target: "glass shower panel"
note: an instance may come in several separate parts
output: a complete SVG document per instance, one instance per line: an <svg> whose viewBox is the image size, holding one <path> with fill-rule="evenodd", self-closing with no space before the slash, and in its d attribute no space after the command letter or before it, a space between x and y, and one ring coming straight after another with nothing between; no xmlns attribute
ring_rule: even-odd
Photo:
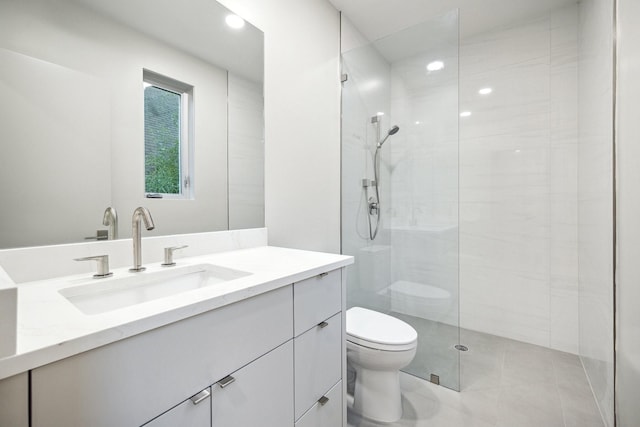
<svg viewBox="0 0 640 427"><path fill-rule="evenodd" d="M356 263L349 272L347 285L348 305L365 307L387 313L411 324L418 332L418 350L413 362L403 371L459 390L459 354L455 347L459 342L458 285L458 11L452 12L370 43L365 43L342 53L343 73L347 75L342 94L342 253L356 256ZM400 129L396 132L389 132L395 125ZM377 144L388 135L379 149Z"/></svg>
<svg viewBox="0 0 640 427"><path fill-rule="evenodd" d="M384 312L388 311L389 305L383 292L391 280L391 253L389 224L391 211L390 200L390 171L382 165L379 170L378 195L371 181L375 181L373 166L379 128L389 127L390 95L390 64L372 45L366 44L343 55L343 73L349 77L343 86L342 102L342 253L355 256L357 261L348 273L347 300L350 306L361 306ZM378 215L369 213L369 199L379 196ZM376 227L377 231L375 239L370 238ZM381 155L389 155L386 151Z"/></svg>

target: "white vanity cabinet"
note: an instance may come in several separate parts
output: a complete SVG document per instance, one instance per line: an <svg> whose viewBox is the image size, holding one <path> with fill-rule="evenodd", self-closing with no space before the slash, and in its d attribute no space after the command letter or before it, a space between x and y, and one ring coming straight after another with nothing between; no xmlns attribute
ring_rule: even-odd
<svg viewBox="0 0 640 427"><path fill-rule="evenodd" d="M31 370L31 427L206 427L338 427L344 425L343 361L344 357L343 271L338 269L273 290Z"/></svg>
<svg viewBox="0 0 640 427"><path fill-rule="evenodd" d="M341 270L336 270L294 284L294 328L296 336L294 340L295 400L295 412L296 426L305 425L317 427L332 427L342 424L343 412L343 398L341 382L343 366L342 283Z"/></svg>
<svg viewBox="0 0 640 427"><path fill-rule="evenodd" d="M110 427L141 426L223 378L291 339L293 330L292 313L292 288L288 286L229 305L35 369L31 377L31 399L32 427Z"/></svg>

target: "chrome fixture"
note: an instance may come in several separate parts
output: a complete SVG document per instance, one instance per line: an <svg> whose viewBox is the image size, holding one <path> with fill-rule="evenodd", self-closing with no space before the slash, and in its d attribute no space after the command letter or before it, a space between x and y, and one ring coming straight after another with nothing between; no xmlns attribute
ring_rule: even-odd
<svg viewBox="0 0 640 427"><path fill-rule="evenodd" d="M382 146L390 136L394 135L399 131L399 127L396 125L390 129L385 137L379 143L378 141L377 147L378 149L382 147Z"/></svg>
<svg viewBox="0 0 640 427"><path fill-rule="evenodd" d="M143 221L146 229L149 230L153 230L155 226L150 213L146 207L139 207L134 210L132 221L132 229L133 251L133 255L134 263L133 267L128 270L131 272L140 272L145 270L145 267L142 267L141 254L141 237L140 222Z"/></svg>
<svg viewBox="0 0 640 427"><path fill-rule="evenodd" d="M173 260L173 253L177 250L183 249L188 247L188 245L182 245L184 246L170 247L164 248L164 261L161 265L164 267L175 266L176 264Z"/></svg>
<svg viewBox="0 0 640 427"><path fill-rule="evenodd" d="M371 123L376 126L376 138L377 142L374 157L374 180L370 181L366 179L363 179L363 187L368 196L368 187L375 187L375 196L369 196L367 200L368 204L368 214L369 236L372 241L376 238L379 228L381 213L379 189L380 177L380 162L379 151L390 136L394 135L399 131L399 127L395 125L389 130L383 139L380 139L380 115L371 117ZM375 227L372 223L372 217L375 217Z"/></svg>
<svg viewBox="0 0 640 427"><path fill-rule="evenodd" d="M106 208L103 218L103 225L104 225L109 227L108 238L110 240L114 240L118 238L118 220L117 213L116 209L110 206Z"/></svg>
<svg viewBox="0 0 640 427"><path fill-rule="evenodd" d="M82 261L93 260L97 261L97 273L92 276L95 278L102 278L109 277L113 275L113 273L109 271L109 264L108 255L99 255L97 256L93 256L74 259L76 261Z"/></svg>
<svg viewBox="0 0 640 427"><path fill-rule="evenodd" d="M104 230L98 229L100 230L96 230L96 235L94 236L90 236L83 238L86 240L97 240L99 241L108 240L109 235L108 230Z"/></svg>
<svg viewBox="0 0 640 427"><path fill-rule="evenodd" d="M190 398L191 402L195 405L196 405L200 403L212 395L208 389L205 389Z"/></svg>

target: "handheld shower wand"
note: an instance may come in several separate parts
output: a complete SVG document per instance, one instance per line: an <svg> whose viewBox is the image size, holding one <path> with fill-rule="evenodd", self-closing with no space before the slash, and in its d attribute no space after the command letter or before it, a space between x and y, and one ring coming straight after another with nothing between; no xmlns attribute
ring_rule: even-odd
<svg viewBox="0 0 640 427"><path fill-rule="evenodd" d="M379 193L380 177L380 164L379 151L390 136L395 135L399 130L399 126L395 125L387 132L387 135L376 144L376 150L374 156L374 166L375 198L372 196L368 198L368 202L369 208L368 212L369 234L370 239L374 240L377 235L379 227L381 214L380 207L380 197ZM374 214L376 218L375 228L373 227L371 218ZM374 121L377 125L379 130L380 121Z"/></svg>
<svg viewBox="0 0 640 427"><path fill-rule="evenodd" d="M382 140L377 143L377 149L381 148L382 146L390 136L394 135L399 131L399 127L396 125L389 130L387 134Z"/></svg>

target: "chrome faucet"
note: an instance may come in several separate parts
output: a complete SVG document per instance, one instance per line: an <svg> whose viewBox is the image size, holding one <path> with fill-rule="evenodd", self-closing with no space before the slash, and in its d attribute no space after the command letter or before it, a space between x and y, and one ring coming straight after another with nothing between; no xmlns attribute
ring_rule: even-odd
<svg viewBox="0 0 640 427"><path fill-rule="evenodd" d="M97 279L109 277L113 275L113 273L109 271L109 262L108 255L100 255L96 256L92 256L73 259L76 261L84 261L93 260L97 261L97 273L92 276Z"/></svg>
<svg viewBox="0 0 640 427"><path fill-rule="evenodd" d="M147 230L153 230L155 226L150 213L146 207L139 207L134 210L132 221L132 227L133 253L134 263L133 267L128 270L131 272L140 272L145 270L145 267L141 267L141 236L140 223L142 219Z"/></svg>
<svg viewBox="0 0 640 427"><path fill-rule="evenodd" d="M109 230L108 237L109 240L114 240L118 238L118 221L117 212L115 208L111 207L107 207L104 213L103 220L103 225L109 226Z"/></svg>

